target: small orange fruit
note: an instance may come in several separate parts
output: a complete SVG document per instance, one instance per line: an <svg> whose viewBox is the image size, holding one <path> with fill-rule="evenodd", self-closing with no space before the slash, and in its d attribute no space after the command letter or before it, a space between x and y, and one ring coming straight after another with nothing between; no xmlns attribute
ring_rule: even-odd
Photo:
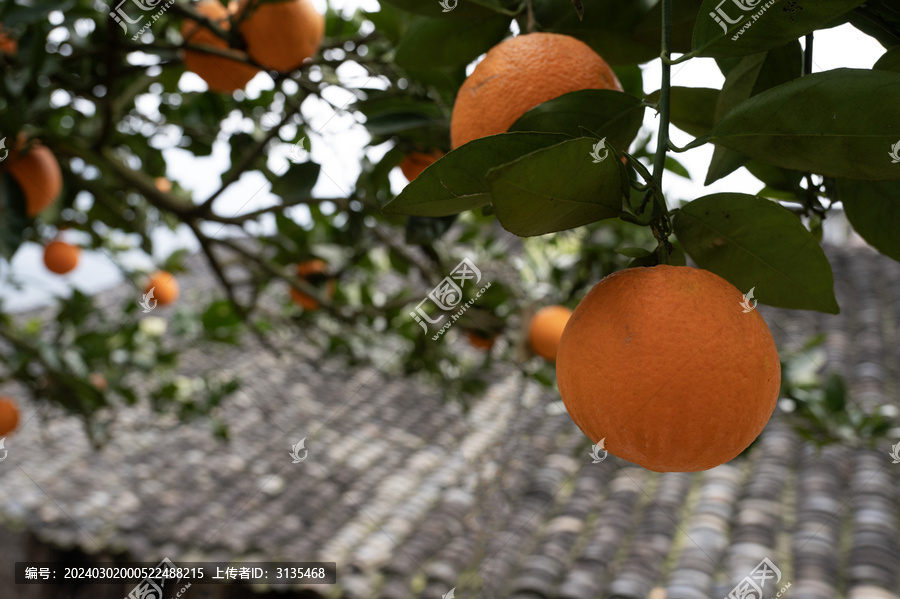
<svg viewBox="0 0 900 599"><path fill-rule="evenodd" d="M99 391L104 392L108 390L109 386L108 382L105 376L97 372L93 372L88 375L88 379L89 383Z"/></svg>
<svg viewBox="0 0 900 599"><path fill-rule="evenodd" d="M741 309L742 293L727 281L708 271L691 267L662 265L648 268L630 268L605 277L580 301L567 325L560 344L557 362L557 379L562 399L572 419L595 444L605 438L605 448L612 454L657 472L689 472L709 469L734 459L760 434L774 410L780 386L780 360L770 332L758 310L746 313Z"/></svg>
<svg viewBox="0 0 900 599"><path fill-rule="evenodd" d="M327 271L327 265L322 259L314 259L298 264L297 269L298 278L314 285L320 286L324 283L323 293L330 299L334 296L336 289L336 284L334 279L328 276ZM293 301L305 310L310 311L318 309L320 305L318 301L306 294L291 287L290 292Z"/></svg>
<svg viewBox="0 0 900 599"><path fill-rule="evenodd" d="M79 261L81 249L80 247L57 240L51 242L46 246L43 259L46 266L49 270L57 274L65 274L76 268Z"/></svg>
<svg viewBox="0 0 900 599"><path fill-rule="evenodd" d="M466 330L465 333L468 340L471 345L476 348L485 351L490 351L495 343L496 335L487 335L481 332L472 330Z"/></svg>
<svg viewBox="0 0 900 599"><path fill-rule="evenodd" d="M418 177L425 169L445 154L439 150L434 150L430 153L412 152L404 157L399 166L407 180L411 181Z"/></svg>
<svg viewBox="0 0 900 599"><path fill-rule="evenodd" d="M171 191L172 185L171 181L164 177L156 177L154 180L154 184L158 191L163 193L167 193Z"/></svg>
<svg viewBox="0 0 900 599"><path fill-rule="evenodd" d="M2 24L0 24L0 53L11 55L16 54L17 50L17 41L8 35L4 30Z"/></svg>
<svg viewBox="0 0 900 599"><path fill-rule="evenodd" d="M202 52L187 50L184 57L185 66L188 70L197 74L206 82L210 90L220 92L229 93L243 88L260 70L240 61ZM188 20L183 24L181 32L185 41L193 45L210 47L220 49L229 49L228 43L207 28L200 27L196 21ZM222 29L230 30L229 11L216 0L203 0L194 7L196 11L214 22Z"/></svg>
<svg viewBox="0 0 900 599"><path fill-rule="evenodd" d="M545 307L538 311L532 319L529 326L528 337L529 345L534 353L551 362L556 360L558 346L565 327L572 313L570 309L563 306L556 305Z"/></svg>
<svg viewBox="0 0 900 599"><path fill-rule="evenodd" d="M34 217L44 210L58 198L62 190L62 174L59 164L51 151L46 147L35 141L27 151L23 149L26 143L25 135L19 135L14 149L10 150L8 157L0 166L0 172L5 171L11 175L21 188L26 200L26 212L29 217Z"/></svg>
<svg viewBox="0 0 900 599"><path fill-rule="evenodd" d="M299 67L304 61L317 53L321 44L324 33L325 23L324 16L318 12L309 0L289 0L281 2L263 4L256 0L241 0L239 13L247 15L239 27L246 42L249 55L258 63L270 69L282 72L290 71Z"/></svg>
<svg viewBox="0 0 900 599"><path fill-rule="evenodd" d="M19 423L19 411L15 402L9 397L4 396L0 398L0 438L15 431Z"/></svg>
<svg viewBox="0 0 900 599"><path fill-rule="evenodd" d="M153 296L161 307L173 303L179 296L180 291L177 281L173 275L166 271L158 271L149 277L148 281L144 289L145 294L153 290Z"/></svg>
<svg viewBox="0 0 900 599"><path fill-rule="evenodd" d="M455 148L475 139L505 132L529 109L567 93L584 89L609 89L622 91L622 87L609 65L585 43L573 37L559 34L538 32L508 38L490 50L462 85L457 95L451 118L451 147Z"/></svg>

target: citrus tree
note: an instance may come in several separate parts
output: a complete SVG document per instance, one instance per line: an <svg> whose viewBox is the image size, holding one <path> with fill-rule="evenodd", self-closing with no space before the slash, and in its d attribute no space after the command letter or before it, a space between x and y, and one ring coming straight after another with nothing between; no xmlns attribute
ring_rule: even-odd
<svg viewBox="0 0 900 599"><path fill-rule="evenodd" d="M683 265L688 257L762 303L792 309L838 313L829 263L820 246L823 220L841 202L854 228L878 251L900 260L900 240L890 224L900 218L900 113L892 106L900 95L900 12L889 1L636 0L382 0L378 11L328 9L323 18L305 1L245 0L239 3L133 0L107 6L90 0L14 0L0 5L0 132L10 156L0 163L0 256L9 261L26 241L49 247L63 233L87 249L104 252L135 287L116 309L96 310L97 299L75 290L48 315L24 320L0 311L0 380L16 380L38 399L84 416L91 437L101 443L111 419L109 408L147 396L156 408L189 417L215 415L215 407L241 383L212 371L194 380L175 374L179 351L203 342L240 343L250 335L274 351L296 335L354 363L368 361L389 372L432 374L462 397L485 386L484 362L505 359L550 385L552 366L528 356L526 331L530 316L542 304L572 305L603 276L628 266ZM557 34L578 44L536 60L530 76L513 79L509 93L457 113L471 63L512 35ZM334 197L313 196L315 183L327 175L309 152L330 142L310 122L323 108L353 117L369 134L355 186ZM760 180L758 188L680 200L665 197L664 171L687 173L673 155L708 143L715 147L706 183L743 168ZM887 50L873 68L811 72L814 31L847 23L878 40ZM450 313L421 308L427 292L447 287L465 257L474 265L509 265L458 291L473 302L446 337L433 324ZM212 181L214 191L201 196L169 177L167 162L178 156L204 157L225 146L231 165ZM553 86L573 58L604 63L603 82L567 88L515 113L516 91ZM726 79L721 89L670 86L672 64L712 56ZM246 173L262 174L277 202L250 210L225 209L222 202ZM187 304L175 302L181 273L202 262L213 272L218 292ZM197 248L161 255L153 233L162 228L189 233ZM55 245L44 259L53 272L67 273L79 260L78 248ZM642 65L658 59L663 67L658 91L645 97ZM154 285L127 258L137 251L153 259ZM400 165L411 182L395 196L388 173ZM671 124L696 138L682 149L668 141ZM495 119L501 129L490 132L464 122L480 116ZM660 115L656 134L640 129L647 110ZM173 307L145 316L162 291ZM477 350L462 351L454 339L465 334ZM205 80L206 91L196 91L195 74Z"/></svg>

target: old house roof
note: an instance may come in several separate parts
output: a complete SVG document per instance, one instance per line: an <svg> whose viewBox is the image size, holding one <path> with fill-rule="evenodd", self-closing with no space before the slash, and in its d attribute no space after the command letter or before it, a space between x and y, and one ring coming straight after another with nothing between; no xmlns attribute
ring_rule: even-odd
<svg viewBox="0 0 900 599"><path fill-rule="evenodd" d="M138 408L125 413L109 446L94 452L75 418L54 416L39 426L26 426L6 443L11 458L0 465L0 523L24 525L46 543L90 552L121 550L140 561L273 560L338 562L338 585L305 587L330 597L369 598L440 597L454 587L456 597L484 597L585 599L590 597L696 599L725 596L766 557L780 569L783 579L765 587L764 597L773 597L788 582L790 599L897 599L900 586L900 465L892 465L888 446L873 451L832 445L819 453L796 435L778 409L750 456L702 473L653 473L611 456L595 465L588 454L590 444L560 407L558 395L525 379L511 366L497 366L495 384L464 413L458 404L441 402L441 390L414 379L388 378L376 368L349 370L337 359L314 364L291 355L277 356L245 346L217 352L190 351L187 370L218 369L239 374L246 384L221 409L231 428L231 444L216 442L205 427L182 426ZM844 374L854 401L866 408L897 403L900 378L900 264L865 249L831 249L840 316L759 307L781 348L800 346L813 332L826 331L827 368ZM304 436L309 458L294 465L287 451Z"/></svg>

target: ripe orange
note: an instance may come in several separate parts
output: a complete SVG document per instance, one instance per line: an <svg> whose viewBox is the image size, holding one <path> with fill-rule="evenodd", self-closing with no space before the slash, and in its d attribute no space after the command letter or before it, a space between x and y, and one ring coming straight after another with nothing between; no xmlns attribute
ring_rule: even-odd
<svg viewBox="0 0 900 599"><path fill-rule="evenodd" d="M298 278L315 285L321 285L324 281L324 294L329 298L333 297L336 289L335 281L327 275L327 265L323 260L317 259L314 259L298 264L297 269ZM318 301L308 295L297 290L292 287L289 291L293 301L305 310L309 311L318 309L320 305Z"/></svg>
<svg viewBox="0 0 900 599"><path fill-rule="evenodd" d="M744 313L740 306L744 296L731 284L709 271L688 267L663 265L647 268L632 268L612 274L598 283L577 306L561 340L557 363L557 378L561 396L572 419L594 443L605 438L605 448L613 454L651 470L689 472L710 469L736 457L759 435L773 413L780 386L780 361L769 329L759 312Z"/></svg>
<svg viewBox="0 0 900 599"><path fill-rule="evenodd" d="M469 342L474 347L486 351L490 351L495 343L496 335L488 336L480 332L472 330L466 330L465 334Z"/></svg>
<svg viewBox="0 0 900 599"><path fill-rule="evenodd" d="M189 50L185 52L184 60L186 68L200 76L212 91L229 93L243 88L260 70L240 61L201 52ZM196 21L188 20L183 24L181 32L185 41L193 45L224 49L229 49L228 43L216 35L208 28L200 27ZM213 21L224 30L230 29L229 11L216 0L203 0L194 7L196 11Z"/></svg>
<svg viewBox="0 0 900 599"><path fill-rule="evenodd" d="M439 150L432 150L430 153L412 152L404 157L399 166L407 180L411 181L418 177L426 168L445 154Z"/></svg>
<svg viewBox="0 0 900 599"><path fill-rule="evenodd" d="M12 432L17 428L19 421L19 411L17 405L11 398L4 396L0 398L0 438Z"/></svg>
<svg viewBox="0 0 900 599"><path fill-rule="evenodd" d="M172 185L171 181L164 177L156 177L154 180L154 184L158 191L163 193L167 193L171 191Z"/></svg>
<svg viewBox="0 0 900 599"><path fill-rule="evenodd" d="M17 41L4 32L3 24L0 24L0 53L12 55L17 53Z"/></svg>
<svg viewBox="0 0 900 599"><path fill-rule="evenodd" d="M267 68L282 72L293 70L299 67L303 61L317 53L322 41L325 25L324 16L318 12L309 0L288 0L283 2L260 4L258 0L241 0L239 12L248 16L240 25L240 30L246 42L249 55L257 62Z"/></svg>
<svg viewBox="0 0 900 599"><path fill-rule="evenodd" d="M566 35L539 32L520 35L505 40L490 50L463 84L458 93L451 117L451 136L453 149L480 137L506 132L526 111L538 105L567 93L584 89L611 89L622 91L622 87L609 65L584 42Z"/></svg>
<svg viewBox="0 0 900 599"><path fill-rule="evenodd" d="M563 306L555 305L545 307L538 311L532 319L529 326L528 337L529 345L534 353L549 361L555 361L561 336L572 313L570 309Z"/></svg>
<svg viewBox="0 0 900 599"><path fill-rule="evenodd" d="M80 257L81 248L77 246L60 241L53 241L46 246L43 259L46 266L49 270L57 274L65 274L76 268Z"/></svg>
<svg viewBox="0 0 900 599"><path fill-rule="evenodd" d="M179 286L174 276L170 273L166 271L158 271L151 275L144 289L145 294L154 289L154 297L157 301L158 305L163 306L170 304L176 300L179 296Z"/></svg>
<svg viewBox="0 0 900 599"><path fill-rule="evenodd" d="M0 172L7 171L15 180L21 188L26 200L26 212L29 217L35 217L57 199L62 190L62 174L58 161L49 149L37 142L33 142L30 148L27 152L23 150L26 142L24 135L20 135L5 161L0 164Z"/></svg>

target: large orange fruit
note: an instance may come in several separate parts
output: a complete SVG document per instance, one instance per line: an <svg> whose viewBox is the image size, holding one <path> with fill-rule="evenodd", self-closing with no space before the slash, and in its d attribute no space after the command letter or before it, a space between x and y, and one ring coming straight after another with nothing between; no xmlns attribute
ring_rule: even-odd
<svg viewBox="0 0 900 599"><path fill-rule="evenodd" d="M451 146L455 148L475 139L505 132L529 109L567 93L584 89L611 89L622 91L620 83L607 63L586 44L571 36L549 33L530 33L507 39L490 50L463 84L458 92L451 118Z"/></svg>
<svg viewBox="0 0 900 599"><path fill-rule="evenodd" d="M572 312L569 308L563 306L556 305L545 307L539 310L532 319L529 326L528 337L529 345L534 353L551 362L556 360L558 347L561 337Z"/></svg>
<svg viewBox="0 0 900 599"><path fill-rule="evenodd" d="M57 274L65 274L76 268L79 261L81 248L80 247L57 240L50 243L46 246L43 259L46 266L49 270Z"/></svg>
<svg viewBox="0 0 900 599"><path fill-rule="evenodd" d="M35 217L57 199L62 190L62 174L59 164L51 151L46 147L35 141L27 151L23 149L26 142L24 135L20 135L13 149L10 150L6 160L0 164L0 172L5 171L11 175L21 188L26 200L26 209L28 217Z"/></svg>
<svg viewBox="0 0 900 599"><path fill-rule="evenodd" d="M154 293L154 297L157 301L158 305L163 306L170 304L179 298L180 289L174 275L166 271L158 271L150 276L144 288L144 294L149 293L152 288Z"/></svg>
<svg viewBox="0 0 900 599"><path fill-rule="evenodd" d="M212 91L229 93L243 88L260 70L239 61L201 52L186 50L184 60L186 68L200 76ZM228 43L213 33L210 29L199 26L197 22L189 20L183 24L181 32L185 41L193 45L224 49L228 49ZM194 6L196 11L213 21L224 30L230 30L229 11L216 0L204 0Z"/></svg>
<svg viewBox="0 0 900 599"><path fill-rule="evenodd" d="M336 284L333 278L329 277L327 273L327 265L322 259L314 259L298 264L297 269L298 278L317 286L321 286L324 282L324 288L323 292L329 299L334 296L336 288ZM305 310L309 311L318 309L321 305L314 298L291 287L290 292L293 301Z"/></svg>
<svg viewBox="0 0 900 599"><path fill-rule="evenodd" d="M317 53L324 35L325 21L323 15L318 12L309 0L290 0L279 2L262 4L257 0L241 0L239 11L247 16L240 26L240 30L246 42L249 55L258 63L270 69L282 72L293 70L299 67L304 61Z"/></svg>
<svg viewBox="0 0 900 599"><path fill-rule="evenodd" d="M17 428L19 421L19 411L15 402L10 397L0 397L0 438L12 432Z"/></svg>
<svg viewBox="0 0 900 599"><path fill-rule="evenodd" d="M605 438L605 448L613 454L651 470L689 472L709 469L734 459L760 434L773 412L780 387L780 363L776 347L766 323L758 312L743 313L741 291L710 271L687 267L663 265L649 268L634 268L614 273L597 284L577 306L563 334L557 359L557 378L561 396L572 419L594 443Z"/></svg>
<svg viewBox="0 0 900 599"><path fill-rule="evenodd" d="M399 166L402 172L409 182L416 178L429 166L444 155L440 150L434 150L430 153L412 152L404 157Z"/></svg>

